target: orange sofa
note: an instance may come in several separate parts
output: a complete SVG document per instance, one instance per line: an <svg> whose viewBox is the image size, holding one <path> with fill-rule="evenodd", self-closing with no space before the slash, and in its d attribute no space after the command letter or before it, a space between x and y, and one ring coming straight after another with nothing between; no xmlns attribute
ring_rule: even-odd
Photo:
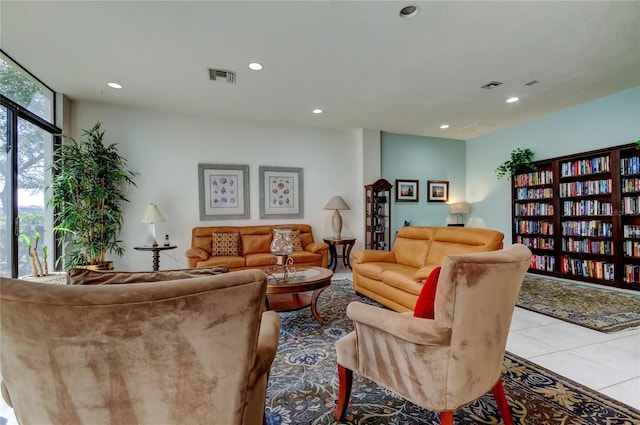
<svg viewBox="0 0 640 425"><path fill-rule="evenodd" d="M424 282L434 268L441 266L446 255L498 250L502 248L504 235L499 231L475 228L453 227L405 226L399 230L391 251L369 250L352 251L351 258L355 291L399 312L413 311Z"/></svg>
<svg viewBox="0 0 640 425"><path fill-rule="evenodd" d="M311 226L304 224L282 224L280 225L233 226L221 226L193 227L192 232L192 238L191 247L185 253L189 267L207 267L219 265L227 265L231 271L247 269L263 268L275 264L275 257L270 251L270 247L273 237L273 229L278 228L290 229L299 232L300 246L290 256L294 262L294 267L307 266L327 267L329 247L325 242L315 242L314 240ZM214 255L214 233L230 235L237 234L238 243L237 250L233 255Z"/></svg>

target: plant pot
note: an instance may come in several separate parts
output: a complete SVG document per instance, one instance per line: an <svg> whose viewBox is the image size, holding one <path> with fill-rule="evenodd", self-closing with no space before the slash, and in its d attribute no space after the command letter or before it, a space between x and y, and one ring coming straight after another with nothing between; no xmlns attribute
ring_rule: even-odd
<svg viewBox="0 0 640 425"><path fill-rule="evenodd" d="M78 265L73 267L80 268L91 270L112 270L114 269L114 265L113 261L108 261L103 263L91 265Z"/></svg>

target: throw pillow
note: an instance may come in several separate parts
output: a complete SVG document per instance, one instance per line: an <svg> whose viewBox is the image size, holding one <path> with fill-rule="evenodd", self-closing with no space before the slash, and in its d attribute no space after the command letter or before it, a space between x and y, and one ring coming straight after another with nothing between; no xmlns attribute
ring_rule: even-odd
<svg viewBox="0 0 640 425"><path fill-rule="evenodd" d="M417 317L429 319L434 319L434 304L436 291L441 267L436 267L431 273L425 282L422 289L414 310L414 317Z"/></svg>
<svg viewBox="0 0 640 425"><path fill-rule="evenodd" d="M239 247L239 233L235 232L229 233L221 233L214 232L212 235L212 256L238 256L239 254L238 245Z"/></svg>
<svg viewBox="0 0 640 425"><path fill-rule="evenodd" d="M72 268L67 271L67 283L71 285L90 285L113 284L120 284L163 281L168 280L173 280L221 274L230 271L226 265L201 268L168 270L144 272L104 271L100 271L81 268Z"/></svg>
<svg viewBox="0 0 640 425"><path fill-rule="evenodd" d="M301 240L300 231L296 230L295 230L291 232L290 237L291 242L293 247L293 251L304 251Z"/></svg>

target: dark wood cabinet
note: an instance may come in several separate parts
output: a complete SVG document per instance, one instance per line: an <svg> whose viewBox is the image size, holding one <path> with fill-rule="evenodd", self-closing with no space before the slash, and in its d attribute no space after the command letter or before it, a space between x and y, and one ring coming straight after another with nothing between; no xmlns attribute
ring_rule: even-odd
<svg viewBox="0 0 640 425"><path fill-rule="evenodd" d="M391 250L391 190L393 186L386 179L380 179L369 185L365 185L365 248L369 249L384 250Z"/></svg>
<svg viewBox="0 0 640 425"><path fill-rule="evenodd" d="M640 290L640 152L634 144L580 153L536 162L536 170L523 172L513 177L512 182L513 241L525 244L533 251L531 272L632 289Z"/></svg>

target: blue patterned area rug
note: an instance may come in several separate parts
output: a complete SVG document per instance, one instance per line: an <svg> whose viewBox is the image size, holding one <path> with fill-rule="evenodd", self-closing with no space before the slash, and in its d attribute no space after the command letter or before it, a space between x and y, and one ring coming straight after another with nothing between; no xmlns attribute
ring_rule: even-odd
<svg viewBox="0 0 640 425"><path fill-rule="evenodd" d="M640 326L640 292L634 294L618 291L604 287L600 288L575 282L549 278L531 274L526 274L517 303L520 307L564 321L605 333L611 333Z"/></svg>
<svg viewBox="0 0 640 425"><path fill-rule="evenodd" d="M334 424L333 416L338 388L334 342L353 329L345 314L347 304L355 300L377 305L373 301L355 294L349 280L335 280L320 296L318 302L319 313L325 318L324 324L317 323L311 316L309 309L281 314L282 323L279 349L272 368L266 402L266 425L295 424ZM516 425L640 425L640 412L507 352L504 363L504 386ZM395 394L354 373L351 401L344 424L373 425L427 424L436 425L440 423L438 414L418 407ZM493 396L489 394L455 413L455 424L501 424Z"/></svg>

